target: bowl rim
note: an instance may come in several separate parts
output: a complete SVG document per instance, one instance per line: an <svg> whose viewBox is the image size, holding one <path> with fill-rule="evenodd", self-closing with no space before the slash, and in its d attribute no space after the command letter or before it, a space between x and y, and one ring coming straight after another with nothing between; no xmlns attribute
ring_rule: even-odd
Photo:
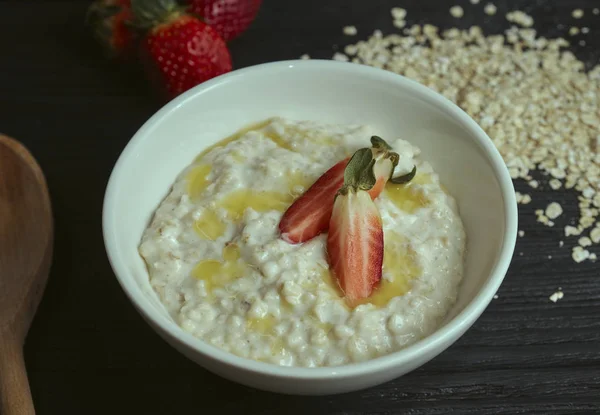
<svg viewBox="0 0 600 415"><path fill-rule="evenodd" d="M167 103L157 111L142 125L125 146L113 168L105 190L102 217L102 224L105 249L112 269L122 289L138 311L146 320L174 340L218 363L258 374L285 378L313 380L361 376L408 364L422 356L434 357L458 340L488 306L501 284L508 270L515 248L518 223L517 203L513 183L502 157L487 134L468 114L450 100L421 84L393 72L354 63L313 59L309 60L284 60L254 65L226 73L194 87ZM362 362L343 365L312 368L281 366L238 356L210 344L182 330L176 323L164 318L158 319L153 316L153 307L141 291L133 277L127 280L121 276L130 272L116 249L116 233L113 226L113 209L121 173L143 144L148 132L170 114L193 98L242 76L281 71L285 69L330 71L346 73L367 78L367 82L374 80L385 81L392 85L411 91L458 121L462 127L470 131L485 154L499 184L505 211L505 224L504 235L499 254L487 280L466 306L455 317L426 337L400 350Z"/></svg>

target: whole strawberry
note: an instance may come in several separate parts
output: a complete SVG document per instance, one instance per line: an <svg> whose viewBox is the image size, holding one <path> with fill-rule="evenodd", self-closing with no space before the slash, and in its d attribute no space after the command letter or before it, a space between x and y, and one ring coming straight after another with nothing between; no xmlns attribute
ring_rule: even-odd
<svg viewBox="0 0 600 415"><path fill-rule="evenodd" d="M188 0L190 3L190 10L202 18L208 24L216 30L225 41L231 40L238 36L248 28L254 19L261 5L262 0Z"/></svg>
<svg viewBox="0 0 600 415"><path fill-rule="evenodd" d="M134 19L133 25L143 32L143 37L140 43L140 52L142 60L150 78L168 97L172 98L201 83L224 73L231 71L232 67L231 57L225 42L212 27L189 14L173 0L131 0Z"/></svg>
<svg viewBox="0 0 600 415"><path fill-rule="evenodd" d="M90 28L95 39L99 43L106 55L110 58L128 59L133 56L135 48L135 38L134 34L126 24L132 17L130 4L130 0L95 0L88 8L86 16L86 23Z"/></svg>

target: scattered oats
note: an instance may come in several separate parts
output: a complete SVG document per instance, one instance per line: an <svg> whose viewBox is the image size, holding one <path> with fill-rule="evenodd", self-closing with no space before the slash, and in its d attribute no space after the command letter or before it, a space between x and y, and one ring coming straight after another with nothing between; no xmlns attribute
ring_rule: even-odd
<svg viewBox="0 0 600 415"><path fill-rule="evenodd" d="M596 192L592 187L588 186L582 190L582 194L585 199L592 199L594 196Z"/></svg>
<svg viewBox="0 0 600 415"><path fill-rule="evenodd" d="M401 19L396 19L398 20L394 20L393 25L398 28L404 28L406 25L406 21Z"/></svg>
<svg viewBox="0 0 600 415"><path fill-rule="evenodd" d="M559 243L559 247L563 247L564 245L564 241L560 240Z"/></svg>
<svg viewBox="0 0 600 415"><path fill-rule="evenodd" d="M600 9L598 8L594 8L592 11L594 15L596 15L600 14Z"/></svg>
<svg viewBox="0 0 600 415"><path fill-rule="evenodd" d="M471 4L475 5L479 4L480 0L470 0Z"/></svg>
<svg viewBox="0 0 600 415"><path fill-rule="evenodd" d="M578 198L578 217L571 218L573 226L564 227L566 236L581 236L586 229L600 229L600 136L600 66L588 68L571 52L565 49L570 44L566 39L537 37L534 28L511 27L502 34L484 36L481 29L477 26L462 30L456 28L441 30L430 24L404 27L396 33L384 36L380 31L343 48L345 58L352 57L352 62L373 66L406 76L438 92L454 102L470 115L489 135L502 156L512 178L533 182L532 172L537 171L548 177L549 189L555 191L564 188L576 193ZM541 223L552 227L552 210L543 209L535 215ZM392 10L393 21L406 20L406 11L396 8ZM531 203L531 195L516 194L519 204ZM589 239L600 239L600 230L589 232ZM496 9L491 2L486 7L488 15L492 7ZM510 19L519 19L515 13Z"/></svg>
<svg viewBox="0 0 600 415"><path fill-rule="evenodd" d="M405 9L397 7L395 7L391 9L391 14L394 20L403 20L407 16L407 12Z"/></svg>
<svg viewBox="0 0 600 415"><path fill-rule="evenodd" d="M307 54L303 54L300 58L300 59L305 60L311 59L309 58L311 57Z"/></svg>
<svg viewBox="0 0 600 415"><path fill-rule="evenodd" d="M586 216L592 212L588 209L585 209L585 212L583 212L585 216L581 217L580 216L579 222L578 229L582 230L590 227L593 226L594 222L594 218L590 216Z"/></svg>
<svg viewBox="0 0 600 415"><path fill-rule="evenodd" d="M537 221L545 225L550 227L554 226L554 222L550 220L549 219L544 213L543 209L539 209L535 211L535 213L537 217Z"/></svg>
<svg viewBox="0 0 600 415"><path fill-rule="evenodd" d="M529 27L533 26L534 21L532 17L521 11L516 10L518 11L514 11L507 13L506 18L509 22L516 23L520 25L525 27Z"/></svg>
<svg viewBox="0 0 600 415"><path fill-rule="evenodd" d="M590 252L580 246L577 246L573 248L572 253L572 257L574 261L578 263L582 262L590 257Z"/></svg>
<svg viewBox="0 0 600 415"><path fill-rule="evenodd" d="M549 298L552 302L556 303L556 302L564 297L564 293L563 292L559 290L552 294Z"/></svg>
<svg viewBox="0 0 600 415"><path fill-rule="evenodd" d="M531 196L528 194L522 194L519 192L515 192L516 199L517 203L522 204L527 204L531 202Z"/></svg>
<svg viewBox="0 0 600 415"><path fill-rule="evenodd" d="M557 179L551 179L549 182L550 187L554 190L557 190L561 188L562 187L562 183Z"/></svg>
<svg viewBox="0 0 600 415"><path fill-rule="evenodd" d="M354 26L345 26L343 29L343 33L346 35L353 36L357 34L357 28Z"/></svg>
<svg viewBox="0 0 600 415"><path fill-rule="evenodd" d="M586 45L586 41L585 40L581 40L578 42L580 46L584 46Z"/></svg>
<svg viewBox="0 0 600 415"><path fill-rule="evenodd" d="M578 242L581 247L587 247L592 245L592 240L588 237L584 237L586 236L579 238Z"/></svg>
<svg viewBox="0 0 600 415"><path fill-rule="evenodd" d="M499 297L497 294L493 296L493 299L498 299Z"/></svg>
<svg viewBox="0 0 600 415"><path fill-rule="evenodd" d="M575 36L575 35L579 34L579 28L574 26L569 29L569 33L571 36Z"/></svg>
<svg viewBox="0 0 600 415"><path fill-rule="evenodd" d="M410 27L409 32L410 35L415 36L415 38L421 34L421 26L414 24L414 25Z"/></svg>
<svg viewBox="0 0 600 415"><path fill-rule="evenodd" d="M560 204L556 202L551 202L547 207L545 213L547 217L551 219L555 219L560 216L563 212L563 210Z"/></svg>
<svg viewBox="0 0 600 415"><path fill-rule="evenodd" d="M484 12L488 15L495 15L497 11L497 7L492 3L487 3L484 8Z"/></svg>
<svg viewBox="0 0 600 415"><path fill-rule="evenodd" d="M590 233L590 237L591 241L596 244L600 243L600 228L596 227Z"/></svg>
<svg viewBox="0 0 600 415"><path fill-rule="evenodd" d="M352 56L356 55L358 49L357 48L355 45L347 45L344 50L344 52L348 55Z"/></svg>
<svg viewBox="0 0 600 415"><path fill-rule="evenodd" d="M540 183L536 180L532 180L528 182L529 186L533 188L538 188L539 184Z"/></svg>
<svg viewBox="0 0 600 415"><path fill-rule="evenodd" d="M548 259L552 259L552 255L548 255Z"/></svg>
<svg viewBox="0 0 600 415"><path fill-rule="evenodd" d="M587 27L582 27L581 29L581 33L585 34L589 33L590 29Z"/></svg>
<svg viewBox="0 0 600 415"><path fill-rule="evenodd" d="M523 252L519 252L519 256L523 256Z"/></svg>
<svg viewBox="0 0 600 415"><path fill-rule="evenodd" d="M342 53L336 52L333 56L333 60L347 62L349 61L349 57Z"/></svg>
<svg viewBox="0 0 600 415"><path fill-rule="evenodd" d="M564 170L560 168L556 167L552 168L551 168L549 172L553 177L558 179L562 179L566 177L566 174Z"/></svg>
<svg viewBox="0 0 600 415"><path fill-rule="evenodd" d="M590 253L590 255L588 259L593 262L595 262L597 259L597 257L595 253Z"/></svg>
<svg viewBox="0 0 600 415"><path fill-rule="evenodd" d="M524 237L525 233L523 230L519 230L518 232L518 236L520 237Z"/></svg>
<svg viewBox="0 0 600 415"><path fill-rule="evenodd" d="M516 199L517 203L521 203L523 196L520 192L516 191L515 194Z"/></svg>
<svg viewBox="0 0 600 415"><path fill-rule="evenodd" d="M450 8L450 13L453 17L458 18L459 18L463 17L464 13L464 11L462 7L457 5Z"/></svg>
<svg viewBox="0 0 600 415"><path fill-rule="evenodd" d="M573 18L578 19L582 18L584 15L584 11L581 9L576 9L572 11L572 16Z"/></svg>

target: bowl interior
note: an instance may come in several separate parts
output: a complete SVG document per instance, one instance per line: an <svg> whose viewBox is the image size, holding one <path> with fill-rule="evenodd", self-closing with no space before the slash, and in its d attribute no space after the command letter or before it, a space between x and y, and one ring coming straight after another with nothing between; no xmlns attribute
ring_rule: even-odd
<svg viewBox="0 0 600 415"><path fill-rule="evenodd" d="M445 321L450 321L467 306L488 281L495 285L486 293L488 302L504 276L491 273L500 259L505 239L513 244L516 231L516 213L509 208L514 201L506 190L511 184L501 160L491 142L477 125L449 102L419 85L393 74L356 65L327 62L289 62L250 68L214 80L185 94L162 109L142 127L125 150L115 168L108 187L104 213L106 246L113 266L128 294L145 306L152 319L172 321L150 286L146 269L137 249L142 233L159 203L165 197L177 175L206 147L250 124L275 116L320 120L325 122L371 124L383 138L399 137L416 144L440 175L442 183L456 199L467 233L466 271L457 302ZM502 261L508 261L513 252L510 245L510 252L502 254Z"/></svg>

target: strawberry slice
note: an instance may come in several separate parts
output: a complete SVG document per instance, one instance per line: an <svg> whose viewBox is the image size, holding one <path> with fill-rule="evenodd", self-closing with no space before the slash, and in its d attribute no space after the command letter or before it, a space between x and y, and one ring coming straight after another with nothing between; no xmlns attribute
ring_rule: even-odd
<svg viewBox="0 0 600 415"><path fill-rule="evenodd" d="M294 244L306 242L320 234L327 231L333 207L333 203L336 193L342 186L344 182L344 172L349 160L347 158L339 162L325 173L298 199L292 204L284 214L279 225L281 236L286 242ZM377 136L371 136L372 147L364 150L370 150L374 161L372 168L377 182L368 191L373 201L380 195L388 181L398 184L407 183L413 178L416 172L416 168L409 174L395 178L391 177L399 159L399 155L391 150L391 148L384 140Z"/></svg>
<svg viewBox="0 0 600 415"><path fill-rule="evenodd" d="M375 161L370 149L361 149L353 156L346 169L344 184L336 196L330 221L327 243L328 262L348 302L352 305L362 298L369 297L378 283L381 279L384 248L383 230L381 217L377 207L369 194L370 190L376 185L377 180L373 172L373 165Z"/></svg>
<svg viewBox="0 0 600 415"><path fill-rule="evenodd" d="M344 171L348 162L349 158L346 158L332 167L326 172L299 198L289 207L283 216L279 224L282 239L289 243L294 244L304 242L311 239L327 229L336 192L340 189L344 182Z"/></svg>

